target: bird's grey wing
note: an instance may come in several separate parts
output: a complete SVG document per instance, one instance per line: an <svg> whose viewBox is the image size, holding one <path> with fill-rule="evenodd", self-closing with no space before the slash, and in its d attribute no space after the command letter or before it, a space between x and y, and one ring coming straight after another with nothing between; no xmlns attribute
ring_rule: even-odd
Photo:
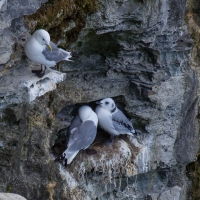
<svg viewBox="0 0 200 200"><path fill-rule="evenodd" d="M66 139L66 143L65 141L66 149L68 147L68 143L70 135L74 133L74 132L82 122L79 116L77 114L73 120L72 120L70 125L67 131Z"/></svg>
<svg viewBox="0 0 200 200"><path fill-rule="evenodd" d="M97 128L94 123L93 121L88 120L83 123L76 129L74 133L70 135L70 138L68 144L68 152L74 152L81 149L86 149L94 140L96 136Z"/></svg>
<svg viewBox="0 0 200 200"><path fill-rule="evenodd" d="M124 133L131 132L135 132L131 123L127 118L122 112L121 110L117 109L117 110L112 116L113 125L116 130L120 133L122 134Z"/></svg>
<svg viewBox="0 0 200 200"><path fill-rule="evenodd" d="M71 52L67 52L58 48L53 42L50 42L50 46L52 47L52 51L50 51L47 47L42 51L44 52L42 52L46 59L50 61L54 61L57 62L61 61L67 57L69 57L70 53Z"/></svg>
<svg viewBox="0 0 200 200"><path fill-rule="evenodd" d="M72 121L69 127L69 131L71 135L71 130L75 128L76 128L81 125L82 122L79 116L77 114L76 116Z"/></svg>

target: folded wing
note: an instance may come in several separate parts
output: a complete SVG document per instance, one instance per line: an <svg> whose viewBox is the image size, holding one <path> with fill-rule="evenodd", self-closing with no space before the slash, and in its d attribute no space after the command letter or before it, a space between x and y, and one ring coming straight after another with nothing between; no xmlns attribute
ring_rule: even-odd
<svg viewBox="0 0 200 200"><path fill-rule="evenodd" d="M50 42L50 46L52 47L52 51L50 51L47 47L42 51L44 52L42 52L46 59L50 61L55 61L56 63L63 60L68 59L72 57L70 52L68 52L58 48L53 42Z"/></svg>
<svg viewBox="0 0 200 200"><path fill-rule="evenodd" d="M135 131L131 123L127 118L122 112L122 111L118 109L112 116L113 125L115 129L116 130L121 134L128 134L133 135L130 133L135 133Z"/></svg>

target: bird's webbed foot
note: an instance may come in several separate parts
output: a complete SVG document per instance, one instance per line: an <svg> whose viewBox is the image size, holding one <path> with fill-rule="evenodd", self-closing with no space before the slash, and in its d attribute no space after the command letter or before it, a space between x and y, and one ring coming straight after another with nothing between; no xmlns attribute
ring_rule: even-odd
<svg viewBox="0 0 200 200"><path fill-rule="evenodd" d="M97 151L93 149L87 149L85 150L88 155L92 155L97 154Z"/></svg>
<svg viewBox="0 0 200 200"><path fill-rule="evenodd" d="M46 65L44 68L44 71L41 64L41 69L39 70L32 70L32 74L33 72L38 78L42 78L45 74L46 69Z"/></svg>
<svg viewBox="0 0 200 200"><path fill-rule="evenodd" d="M67 159L65 158L64 162L65 160L65 162L64 166L67 167Z"/></svg>

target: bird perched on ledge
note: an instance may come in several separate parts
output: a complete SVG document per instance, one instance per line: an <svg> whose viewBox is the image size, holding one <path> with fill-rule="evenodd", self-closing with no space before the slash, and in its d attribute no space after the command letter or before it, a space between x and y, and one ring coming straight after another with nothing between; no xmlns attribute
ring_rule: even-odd
<svg viewBox="0 0 200 200"><path fill-rule="evenodd" d="M105 142L106 145L108 145L112 144L115 135L126 134L133 136L133 135L135 132L135 131L131 123L127 118L122 112L122 111L117 108L113 99L109 98L105 98L105 99L95 102L100 105L97 106L95 111L98 117L98 120L100 127L110 134L111 137L110 140Z"/></svg>
<svg viewBox="0 0 200 200"><path fill-rule="evenodd" d="M86 150L93 142L96 136L98 119L96 113L88 106L81 106L78 111L78 115L73 119L70 125L69 130L70 133L67 149L62 153L63 154L54 160L57 161L65 160L65 166L71 163L74 158L78 153L80 149Z"/></svg>
<svg viewBox="0 0 200 200"><path fill-rule="evenodd" d="M42 29L35 31L31 37L26 41L25 48L25 53L28 58L32 61L38 64L41 64L41 70L32 70L32 72L36 74L38 77L42 77L45 73L46 67L52 67L56 65L56 63L63 60L70 61L72 61L68 59L72 57L72 56L71 52L64 51L64 50L57 47L54 43L50 41L50 36L48 32ZM42 65L46 66L45 67L43 71Z"/></svg>

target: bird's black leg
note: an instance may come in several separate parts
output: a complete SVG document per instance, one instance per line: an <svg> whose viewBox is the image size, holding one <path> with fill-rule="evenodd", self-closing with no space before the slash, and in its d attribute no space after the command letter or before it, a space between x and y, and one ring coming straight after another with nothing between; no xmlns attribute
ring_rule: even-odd
<svg viewBox="0 0 200 200"><path fill-rule="evenodd" d="M41 69L39 70L32 70L32 73L37 73L35 74L39 73L42 73L43 69L41 64Z"/></svg>
<svg viewBox="0 0 200 200"><path fill-rule="evenodd" d="M103 142L104 145L108 146L112 144L114 140L114 135L110 135L110 139Z"/></svg>
<svg viewBox="0 0 200 200"><path fill-rule="evenodd" d="M65 167L67 167L67 159L65 159Z"/></svg>
<svg viewBox="0 0 200 200"><path fill-rule="evenodd" d="M44 68L43 75L45 75L46 67L45 65Z"/></svg>
<svg viewBox="0 0 200 200"><path fill-rule="evenodd" d="M34 70L38 72L35 72L35 73L38 78L42 78L45 74L46 68L46 66L44 66L44 71L42 68L42 64L41 66L41 70ZM33 71L33 70L32 69L32 71Z"/></svg>
<svg viewBox="0 0 200 200"><path fill-rule="evenodd" d="M55 69L58 71L60 71L60 66L57 64L56 63Z"/></svg>

